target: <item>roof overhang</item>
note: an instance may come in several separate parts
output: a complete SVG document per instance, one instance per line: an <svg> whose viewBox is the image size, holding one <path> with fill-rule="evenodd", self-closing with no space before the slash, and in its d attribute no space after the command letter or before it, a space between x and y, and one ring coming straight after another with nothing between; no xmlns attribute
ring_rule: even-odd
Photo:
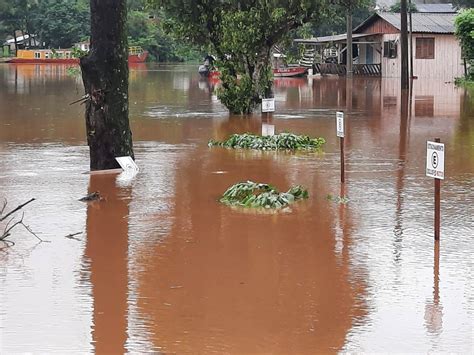
<svg viewBox="0 0 474 355"><path fill-rule="evenodd" d="M343 43L347 42L347 34L338 34L338 35L319 37L312 38L308 39L295 39L294 42L303 44L314 45L319 45L329 43ZM353 34L351 39L355 40L354 43L357 43L359 39L372 36L376 36L380 34L366 33L361 33L359 34Z"/></svg>

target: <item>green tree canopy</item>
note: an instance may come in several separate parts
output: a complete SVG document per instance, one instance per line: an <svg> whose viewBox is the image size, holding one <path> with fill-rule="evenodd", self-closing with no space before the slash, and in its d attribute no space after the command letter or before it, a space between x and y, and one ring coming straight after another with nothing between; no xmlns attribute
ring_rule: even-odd
<svg viewBox="0 0 474 355"><path fill-rule="evenodd" d="M473 8L474 6L474 0L453 0L451 1L456 8Z"/></svg>
<svg viewBox="0 0 474 355"><path fill-rule="evenodd" d="M390 12L396 13L400 13L401 9L401 5L400 1L398 1L390 7ZM409 3L411 4L407 4L407 11L411 10L412 13L418 12L417 8L415 3Z"/></svg>
<svg viewBox="0 0 474 355"><path fill-rule="evenodd" d="M89 5L87 0L39 0L39 10L38 15L34 23L35 32L43 43L48 47L55 48L69 48L75 43L88 38L90 25L90 14Z"/></svg>
<svg viewBox="0 0 474 355"><path fill-rule="evenodd" d="M270 54L272 47L280 42L291 31L312 20L321 19L328 7L326 0L243 0L239 1L229 0L150 0L157 5L161 5L170 17L168 28L183 39L197 45L206 46L217 56L219 68L221 72L222 87L218 95L224 105L233 113L248 113L252 111L262 97L267 97L271 91L271 77Z"/></svg>
<svg viewBox="0 0 474 355"><path fill-rule="evenodd" d="M472 8L461 11L456 17L455 20L455 35L459 39L461 46L464 59L465 58L469 65L468 79L474 80L474 9Z"/></svg>

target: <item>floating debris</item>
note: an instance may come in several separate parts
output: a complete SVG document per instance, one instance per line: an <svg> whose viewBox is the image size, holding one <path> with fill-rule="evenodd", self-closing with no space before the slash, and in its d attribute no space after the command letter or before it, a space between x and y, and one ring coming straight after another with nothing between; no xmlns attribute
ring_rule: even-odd
<svg viewBox="0 0 474 355"><path fill-rule="evenodd" d="M79 201L85 202L98 200L102 200L102 197L101 197L99 192L97 191L95 192L90 193L84 197L80 198Z"/></svg>

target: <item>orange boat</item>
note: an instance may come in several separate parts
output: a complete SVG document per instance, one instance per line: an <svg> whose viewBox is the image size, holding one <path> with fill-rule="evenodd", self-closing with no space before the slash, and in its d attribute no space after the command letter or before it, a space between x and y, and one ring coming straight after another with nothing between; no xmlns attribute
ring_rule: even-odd
<svg viewBox="0 0 474 355"><path fill-rule="evenodd" d="M17 56L7 61L9 63L16 63L41 64L45 63L52 64L78 64L80 60L73 55L74 51L71 49L60 49L56 50L52 49L31 49L29 50L17 50ZM130 47L129 50L129 58L128 56L129 63L143 63L147 60L148 52L143 50L141 47Z"/></svg>

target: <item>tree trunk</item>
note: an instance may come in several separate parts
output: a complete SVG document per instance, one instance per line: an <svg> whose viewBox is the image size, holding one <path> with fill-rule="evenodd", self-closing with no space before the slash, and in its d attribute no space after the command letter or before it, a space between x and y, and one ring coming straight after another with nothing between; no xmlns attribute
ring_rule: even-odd
<svg viewBox="0 0 474 355"><path fill-rule="evenodd" d="M80 63L85 90L88 97L85 114L87 139L90 150L90 170L101 170L119 168L114 157L125 156L134 157L132 143L132 135L129 124L128 113L128 44L126 30L126 0L90 0L91 16L91 48L88 55L81 58Z"/></svg>

